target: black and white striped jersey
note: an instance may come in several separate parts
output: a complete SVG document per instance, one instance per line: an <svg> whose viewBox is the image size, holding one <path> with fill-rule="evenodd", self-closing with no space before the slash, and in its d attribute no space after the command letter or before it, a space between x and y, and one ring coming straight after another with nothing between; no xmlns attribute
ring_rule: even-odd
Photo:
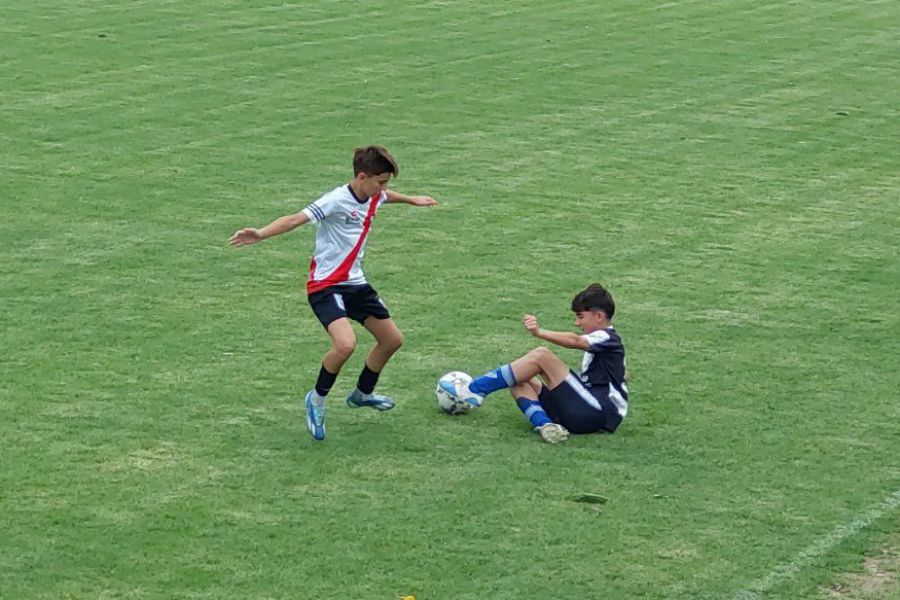
<svg viewBox="0 0 900 600"><path fill-rule="evenodd" d="M623 417L627 414L628 404L628 392L625 380L625 352L621 339L614 328L611 326L605 329L601 329L581 336L589 342L590 347L584 354L580 376L581 381L595 396L606 397L615 405L619 413Z"/></svg>

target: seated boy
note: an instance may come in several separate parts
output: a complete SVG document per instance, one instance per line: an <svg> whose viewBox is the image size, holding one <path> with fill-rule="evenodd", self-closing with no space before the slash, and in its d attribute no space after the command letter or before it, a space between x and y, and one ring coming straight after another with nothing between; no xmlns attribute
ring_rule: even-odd
<svg viewBox="0 0 900 600"><path fill-rule="evenodd" d="M580 375L574 372L547 347L537 347L522 357L474 379L468 386L448 384L447 391L465 401L480 406L485 395L508 387L519 408L545 441L552 443L564 441L570 433L614 432L627 413L628 403L624 347L611 322L615 309L613 298L602 285L595 283L578 293L573 299L571 308L575 314L575 325L584 333L558 332L541 329L535 316L527 315L522 318L525 329L534 336L562 347L585 350Z"/></svg>

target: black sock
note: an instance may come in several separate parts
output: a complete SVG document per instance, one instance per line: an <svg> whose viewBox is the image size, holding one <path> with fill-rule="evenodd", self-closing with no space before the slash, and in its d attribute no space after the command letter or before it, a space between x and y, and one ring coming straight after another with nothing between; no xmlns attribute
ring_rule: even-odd
<svg viewBox="0 0 900 600"><path fill-rule="evenodd" d="M366 363L360 374L357 387L362 394L371 394L376 386L380 373L372 371Z"/></svg>
<svg viewBox="0 0 900 600"><path fill-rule="evenodd" d="M328 372L323 364L320 369L317 381L315 387L316 393L323 397L327 396L335 381L337 376L338 375Z"/></svg>

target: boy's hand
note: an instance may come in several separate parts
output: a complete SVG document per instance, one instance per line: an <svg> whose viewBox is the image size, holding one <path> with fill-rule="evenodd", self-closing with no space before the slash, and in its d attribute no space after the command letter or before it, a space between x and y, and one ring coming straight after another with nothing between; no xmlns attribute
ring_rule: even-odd
<svg viewBox="0 0 900 600"><path fill-rule="evenodd" d="M257 243L263 239L259 230L255 228L244 228L234 233L229 240L229 244L236 247L246 245Z"/></svg>
<svg viewBox="0 0 900 600"><path fill-rule="evenodd" d="M528 332L536 336L540 329L537 318L535 316L527 314L523 316L523 325Z"/></svg>
<svg viewBox="0 0 900 600"><path fill-rule="evenodd" d="M439 204L435 199L429 196L411 196L409 204L416 206L431 206Z"/></svg>

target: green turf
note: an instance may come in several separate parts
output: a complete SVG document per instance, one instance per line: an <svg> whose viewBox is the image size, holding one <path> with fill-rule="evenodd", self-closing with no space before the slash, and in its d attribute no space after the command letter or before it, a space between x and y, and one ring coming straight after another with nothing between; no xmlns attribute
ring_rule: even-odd
<svg viewBox="0 0 900 600"><path fill-rule="evenodd" d="M420 600L584 598L820 598L820 588L900 527L895 497L900 489L899 373L900 114L897 41L900 7L895 1L698 2L403 1L286 3L253 1L0 2L0 327L0 598L391 598L410 593ZM349 177L352 148L367 142L388 145L401 163L396 189L436 196L436 209L385 206L369 242L366 271L389 305L407 340L379 384L400 402L391 414L351 411L340 402L362 365L367 337L335 387L325 444L313 443L305 431L300 400L313 381L327 343L302 294L312 228L250 248L227 248L230 233L296 210ZM629 353L633 411L615 436L578 437L557 448L540 444L508 398L498 394L476 413L453 419L436 412L431 388L439 375L454 368L480 373L533 347L518 321L531 311L549 328L571 329L570 296L595 279L608 284L618 301L616 321ZM584 492L609 498L603 506L572 501Z"/></svg>

